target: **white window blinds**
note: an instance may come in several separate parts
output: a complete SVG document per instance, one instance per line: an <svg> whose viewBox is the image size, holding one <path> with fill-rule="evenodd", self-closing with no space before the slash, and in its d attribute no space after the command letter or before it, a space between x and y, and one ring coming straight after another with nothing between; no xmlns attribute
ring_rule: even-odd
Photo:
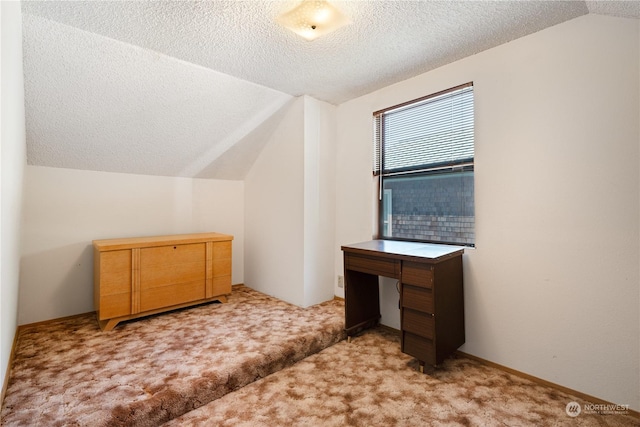
<svg viewBox="0 0 640 427"><path fill-rule="evenodd" d="M374 113L374 173L388 176L448 169L472 168L474 157L474 101L473 84L469 83L422 98L382 110Z"/></svg>

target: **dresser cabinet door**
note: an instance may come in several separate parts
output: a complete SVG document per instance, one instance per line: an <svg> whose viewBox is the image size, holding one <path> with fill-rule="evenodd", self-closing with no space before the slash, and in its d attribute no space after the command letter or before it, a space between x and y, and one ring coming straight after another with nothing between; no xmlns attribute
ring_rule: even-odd
<svg viewBox="0 0 640 427"><path fill-rule="evenodd" d="M222 241L220 242L213 242L213 254L212 277L212 287L211 294L206 297L212 297L231 293L232 256L232 241Z"/></svg>
<svg viewBox="0 0 640 427"><path fill-rule="evenodd" d="M131 314L132 291L132 257L131 250L120 250L99 253L95 253L99 264L95 267L99 286L94 290L97 294L96 303L96 310L98 313L99 320L107 319L120 316L125 316Z"/></svg>
<svg viewBox="0 0 640 427"><path fill-rule="evenodd" d="M144 248L140 249L140 311L146 311L178 304L181 304L205 298L206 261L205 252L205 243L190 244Z"/></svg>

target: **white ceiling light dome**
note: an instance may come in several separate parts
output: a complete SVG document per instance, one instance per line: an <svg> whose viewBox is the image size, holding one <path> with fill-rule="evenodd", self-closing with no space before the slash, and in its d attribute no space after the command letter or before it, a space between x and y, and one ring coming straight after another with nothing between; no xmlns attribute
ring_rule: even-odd
<svg viewBox="0 0 640 427"><path fill-rule="evenodd" d="M283 14L278 17L278 22L285 27L306 39L310 41L336 30L350 23L350 19L334 6L328 2L323 0L305 0L293 9Z"/></svg>

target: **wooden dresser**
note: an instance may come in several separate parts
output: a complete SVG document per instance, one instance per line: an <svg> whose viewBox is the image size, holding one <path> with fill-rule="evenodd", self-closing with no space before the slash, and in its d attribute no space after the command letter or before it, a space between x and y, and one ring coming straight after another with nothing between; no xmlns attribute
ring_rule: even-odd
<svg viewBox="0 0 640 427"><path fill-rule="evenodd" d="M99 240L93 240L94 256L94 304L100 326L103 331L111 330L121 321L215 300L226 302L226 296L231 293L232 236L218 233L191 234Z"/></svg>
<svg viewBox="0 0 640 427"><path fill-rule="evenodd" d="M345 290L345 330L349 337L368 327L376 325L380 319L378 275L398 279L399 301L401 320L401 351L417 358L422 371L424 364L438 365L465 342L462 255L465 248L453 246L408 242L376 240L342 246L344 254Z"/></svg>

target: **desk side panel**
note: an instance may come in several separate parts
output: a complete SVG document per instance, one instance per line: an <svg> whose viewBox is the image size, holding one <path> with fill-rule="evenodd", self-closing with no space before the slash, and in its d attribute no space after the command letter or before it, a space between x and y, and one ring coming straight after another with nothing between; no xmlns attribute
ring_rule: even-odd
<svg viewBox="0 0 640 427"><path fill-rule="evenodd" d="M455 351L465 342L464 308L462 256L461 255L436 265L434 272L435 285L434 294L436 329L436 341L437 359L440 361Z"/></svg>

